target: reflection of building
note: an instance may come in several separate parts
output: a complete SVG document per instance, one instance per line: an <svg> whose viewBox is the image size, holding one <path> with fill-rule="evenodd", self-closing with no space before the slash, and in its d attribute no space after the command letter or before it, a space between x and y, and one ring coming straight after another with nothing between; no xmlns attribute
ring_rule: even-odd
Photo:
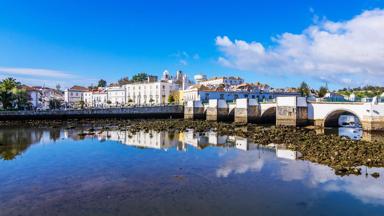
<svg viewBox="0 0 384 216"><path fill-rule="evenodd" d="M189 131L184 132L184 139L183 141L184 143L192 146L199 149L202 149L208 146L209 141L208 137L204 136L199 135L201 134L196 133L192 130L187 130Z"/></svg>
<svg viewBox="0 0 384 216"><path fill-rule="evenodd" d="M235 140L235 146L236 148L244 151L248 151L256 149L260 148L259 147L257 144L249 142L249 140L248 138L238 137L236 135Z"/></svg>
<svg viewBox="0 0 384 216"><path fill-rule="evenodd" d="M96 135L101 139L116 141L126 145L144 148L163 149L167 149L177 145L179 143L175 140L166 132L162 132L148 131L150 132L140 131L135 133L131 133L128 131L124 131L117 130L113 131L105 131Z"/></svg>
<svg viewBox="0 0 384 216"><path fill-rule="evenodd" d="M302 156L300 152L289 150L291 149L287 149L285 145L279 144L281 145L276 145L276 156L279 158L287 159L291 160L295 160L300 158Z"/></svg>

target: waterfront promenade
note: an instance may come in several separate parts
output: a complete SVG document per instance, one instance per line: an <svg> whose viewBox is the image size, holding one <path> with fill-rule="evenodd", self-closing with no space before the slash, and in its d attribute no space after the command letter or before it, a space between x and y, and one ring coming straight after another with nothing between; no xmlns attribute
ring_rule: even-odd
<svg viewBox="0 0 384 216"><path fill-rule="evenodd" d="M59 119L82 118L118 118L116 117L125 118L182 118L184 111L183 106L179 105L165 105L163 106L144 106L121 108L92 109L66 110L59 110L37 111L6 111L0 112L0 120L22 120L45 119Z"/></svg>

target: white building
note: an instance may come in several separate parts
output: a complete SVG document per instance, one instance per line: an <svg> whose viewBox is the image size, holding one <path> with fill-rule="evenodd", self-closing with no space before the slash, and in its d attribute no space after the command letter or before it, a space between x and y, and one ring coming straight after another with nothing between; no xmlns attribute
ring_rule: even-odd
<svg viewBox="0 0 384 216"><path fill-rule="evenodd" d="M138 105L159 104L167 104L169 96L171 91L178 90L179 86L174 83L162 80L163 81L150 82L136 83L124 85L124 87L126 90L126 102L131 103Z"/></svg>
<svg viewBox="0 0 384 216"><path fill-rule="evenodd" d="M224 85L226 86L239 85L244 83L244 81L242 78L238 77L215 77L207 80L203 80L198 83L206 86L211 85Z"/></svg>
<svg viewBox="0 0 384 216"><path fill-rule="evenodd" d="M120 106L125 105L127 101L126 98L126 89L125 87L117 86L107 87L107 99L111 106Z"/></svg>
<svg viewBox="0 0 384 216"><path fill-rule="evenodd" d="M211 99L219 99L229 101L234 101L237 99L245 98L254 99L258 99L258 101L264 101L269 100L274 98L273 95L268 92L255 91L251 90L244 90L226 89L222 87L209 87L199 84L197 84L192 86L188 89L183 92L183 97L184 101L192 101L190 100L200 101L206 103Z"/></svg>
<svg viewBox="0 0 384 216"><path fill-rule="evenodd" d="M44 109L49 109L49 104L51 100L57 100L63 102L64 102L64 96L62 92L56 89L51 88L47 87L37 86L33 86L32 88L40 92L40 98L41 96L40 103L40 107Z"/></svg>
<svg viewBox="0 0 384 216"><path fill-rule="evenodd" d="M37 108L41 107L41 92L38 90L29 86L24 85L20 87L20 88L26 91L28 95L29 99L29 102L32 107L30 108Z"/></svg>
<svg viewBox="0 0 384 216"><path fill-rule="evenodd" d="M207 76L202 74L198 74L194 76L194 81L195 79L196 84L200 84L202 82L207 80Z"/></svg>
<svg viewBox="0 0 384 216"><path fill-rule="evenodd" d="M108 99L108 95L105 89L101 88L98 88L100 89L89 91L84 93L84 101L86 106L89 107L93 107L102 108L106 106L107 104Z"/></svg>
<svg viewBox="0 0 384 216"><path fill-rule="evenodd" d="M68 89L65 89L64 94L64 100L67 105L72 106L73 106L80 102L84 100L84 93L88 91L88 89L84 87L80 86L74 86Z"/></svg>

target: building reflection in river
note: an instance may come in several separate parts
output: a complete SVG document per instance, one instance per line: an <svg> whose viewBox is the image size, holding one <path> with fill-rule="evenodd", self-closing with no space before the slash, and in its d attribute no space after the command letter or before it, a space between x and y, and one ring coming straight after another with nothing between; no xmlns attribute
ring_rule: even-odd
<svg viewBox="0 0 384 216"><path fill-rule="evenodd" d="M267 146L263 146L252 142L248 139L243 137L220 135L216 132L197 133L193 130L188 130L184 132L177 132L173 133L150 131L147 132L143 131L132 133L128 131L114 130L95 133L97 138L100 140L107 140L116 141L129 146L141 148L147 148L165 150L176 147L176 150L181 151L187 151L189 146L199 150L202 150L208 147L235 148L242 151L250 151L263 149L274 152L278 158L295 160L301 157L301 153L290 150L285 145L279 144L271 144Z"/></svg>

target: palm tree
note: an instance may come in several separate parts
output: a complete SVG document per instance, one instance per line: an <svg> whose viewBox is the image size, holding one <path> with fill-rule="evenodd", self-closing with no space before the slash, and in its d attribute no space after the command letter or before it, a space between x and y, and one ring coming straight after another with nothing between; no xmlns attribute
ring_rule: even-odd
<svg viewBox="0 0 384 216"><path fill-rule="evenodd" d="M18 82L13 78L6 78L0 82L0 101L2 104L4 109L8 109L12 107L12 103L14 98L14 95L12 91L17 87L20 86L20 83Z"/></svg>

